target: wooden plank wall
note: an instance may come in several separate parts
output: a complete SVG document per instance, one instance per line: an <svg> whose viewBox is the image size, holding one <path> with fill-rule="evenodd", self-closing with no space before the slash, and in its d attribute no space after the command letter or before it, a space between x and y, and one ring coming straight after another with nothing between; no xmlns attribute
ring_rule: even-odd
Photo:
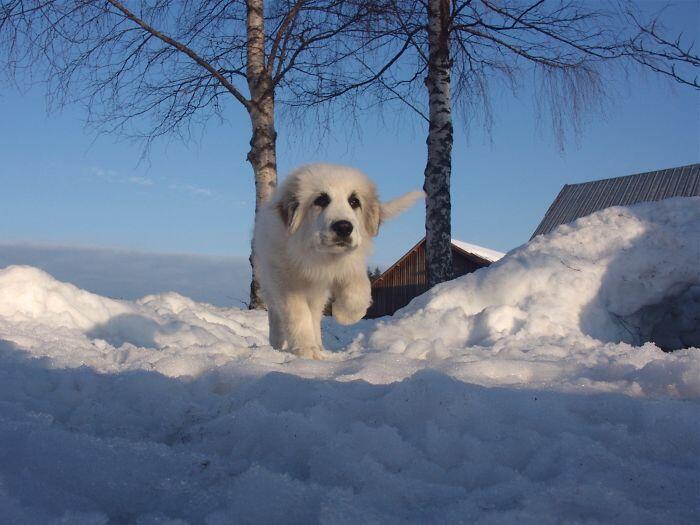
<svg viewBox="0 0 700 525"><path fill-rule="evenodd" d="M372 286L373 303L365 318L374 318L392 314L409 303L415 297L428 290L425 260L425 245L423 241L379 279L374 282ZM454 277L469 273L484 266L469 259L457 250L453 250Z"/></svg>

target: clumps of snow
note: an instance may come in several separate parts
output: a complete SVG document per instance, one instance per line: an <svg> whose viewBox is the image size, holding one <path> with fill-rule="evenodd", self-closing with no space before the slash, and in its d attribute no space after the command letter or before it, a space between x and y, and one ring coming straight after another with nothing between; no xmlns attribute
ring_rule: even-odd
<svg viewBox="0 0 700 525"><path fill-rule="evenodd" d="M0 513L3 523L151 524L300 523L611 523L694 523L700 510L700 417L700 348L689 348L666 354L649 339L673 346L696 341L699 271L700 199L675 199L665 202L601 211L514 251L489 268L445 284L412 302L395 317L346 327L324 320L327 360L310 361L275 351L268 345L266 314L199 303L174 293L147 296L137 301L119 301L91 294L28 266L0 269Z"/></svg>
<svg viewBox="0 0 700 525"><path fill-rule="evenodd" d="M173 377L195 375L236 357L249 357L256 347L267 345L265 312L249 312L236 309L226 309L196 302L175 293L147 296L135 302L110 299L81 290L70 284L59 282L43 271L27 266L11 266L0 271L0 339L4 332L10 334L9 339L22 345L36 357L47 357L63 366L88 365L100 372L113 372L129 369L148 369Z"/></svg>
<svg viewBox="0 0 700 525"><path fill-rule="evenodd" d="M79 289L71 284L59 282L42 270L25 266L11 266L0 273L0 315L14 322L35 322L46 326L85 329L129 311L129 306L125 303L102 297Z"/></svg>

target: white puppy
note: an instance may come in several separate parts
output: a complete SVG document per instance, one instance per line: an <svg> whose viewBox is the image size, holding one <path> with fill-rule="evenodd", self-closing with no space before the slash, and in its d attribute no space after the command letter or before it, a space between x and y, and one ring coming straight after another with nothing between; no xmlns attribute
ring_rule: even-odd
<svg viewBox="0 0 700 525"><path fill-rule="evenodd" d="M403 211L424 195L421 191L412 192L387 203L379 203L375 186L364 174L353 168L329 164L312 164L296 169L277 189L270 201L259 210L254 233L254 251L256 275L268 310L270 342L274 348L291 352L303 357L321 359L323 350L320 323L325 305L331 300L333 317L341 324L352 324L363 317L371 303L370 281L367 274L366 259L372 247L372 238L376 236L381 222Z"/></svg>

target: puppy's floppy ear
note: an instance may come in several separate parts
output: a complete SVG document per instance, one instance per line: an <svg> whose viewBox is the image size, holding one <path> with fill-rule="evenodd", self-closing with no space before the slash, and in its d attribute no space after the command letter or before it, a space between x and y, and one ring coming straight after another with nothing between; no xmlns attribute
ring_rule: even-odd
<svg viewBox="0 0 700 525"><path fill-rule="evenodd" d="M293 180L286 181L282 189L282 193L276 202L275 206L283 222L288 229L290 233L294 233L298 228L301 222L301 212L299 199L296 190L298 185Z"/></svg>

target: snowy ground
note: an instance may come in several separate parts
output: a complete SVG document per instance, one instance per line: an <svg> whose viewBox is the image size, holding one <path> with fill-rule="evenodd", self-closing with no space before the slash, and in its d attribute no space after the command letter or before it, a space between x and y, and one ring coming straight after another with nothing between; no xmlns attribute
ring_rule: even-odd
<svg viewBox="0 0 700 525"><path fill-rule="evenodd" d="M650 339L666 347L697 345L700 313L700 199L675 199L660 203L610 209L561 228L514 251L491 267L433 289L393 317L344 328L326 320L327 360L309 361L275 351L267 345L265 314L205 305L172 293L124 302L92 294L28 266L12 266L0 271L0 520L10 524L355 523L697 523L700 507L700 348L663 353Z"/></svg>

